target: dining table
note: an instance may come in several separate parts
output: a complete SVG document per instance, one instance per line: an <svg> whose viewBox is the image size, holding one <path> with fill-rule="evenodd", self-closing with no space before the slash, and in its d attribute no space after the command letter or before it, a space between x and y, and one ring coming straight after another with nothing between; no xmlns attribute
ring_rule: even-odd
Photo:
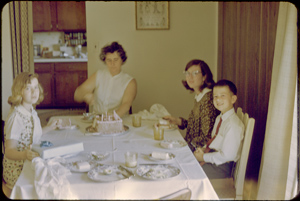
<svg viewBox="0 0 300 201"><path fill-rule="evenodd" d="M191 189L191 200L218 200L218 197L208 178L193 154L177 127L168 128L164 130L164 140L154 140L153 133L153 125L158 122L154 119L142 119L141 127L132 127L132 115L127 115L122 118L125 131L115 135L96 135L86 129L92 125L92 122L84 119L82 115L77 116L56 116L50 118L66 118L71 120L72 125L76 125L71 129L57 129L42 135L41 141L55 142L62 141L82 142L84 150L82 152L67 156L65 159L73 162L80 159L80 161L88 160L92 153L102 153L106 155L99 163L88 171L73 171L66 177L69 183L70 190L74 199L127 199L159 199L165 196L186 188ZM40 199L35 187L35 172L31 161L26 160L21 173L12 191L10 199ZM91 172L96 168L109 167L117 166L122 168L125 172L133 173L127 177L122 174L118 180L99 180L93 179ZM150 178L145 177L146 173L142 172L141 168L154 167L173 168L170 176L159 178ZM137 166L133 168L129 168L125 166L125 153L129 151L138 153ZM174 156L166 160L157 159L150 156L152 152L165 153ZM180 146L168 147L162 146L162 142L181 142Z"/></svg>

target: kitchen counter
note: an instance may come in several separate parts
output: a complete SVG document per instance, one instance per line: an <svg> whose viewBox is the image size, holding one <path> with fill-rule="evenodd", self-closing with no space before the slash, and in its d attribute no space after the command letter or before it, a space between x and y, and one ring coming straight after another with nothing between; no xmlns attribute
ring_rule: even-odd
<svg viewBox="0 0 300 201"><path fill-rule="evenodd" d="M34 58L34 63L54 63L69 62L87 62L88 60L88 58L73 58L75 59L69 58L61 58L57 57L59 58Z"/></svg>

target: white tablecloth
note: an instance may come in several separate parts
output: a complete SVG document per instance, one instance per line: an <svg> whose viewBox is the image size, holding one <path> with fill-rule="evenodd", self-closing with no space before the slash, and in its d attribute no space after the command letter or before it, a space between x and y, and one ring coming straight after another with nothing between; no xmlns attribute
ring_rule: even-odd
<svg viewBox="0 0 300 201"><path fill-rule="evenodd" d="M130 116L123 118L123 123L129 127L129 131L122 135L113 137L91 136L84 136L85 130L92 123L86 123L81 120L82 116L70 116L72 123L79 125L79 129L75 130L58 130L52 131L42 136L42 140L54 141L59 140L72 140L84 143L84 152L96 151L100 151L104 152L111 151L117 148L116 151L110 154L109 158L102 162L104 164L109 164L124 165L125 161L124 154L127 150L139 152L138 164L154 164L158 162L152 161L146 156L141 153L149 154L153 151L165 151L173 153L176 157L168 163L179 168L181 172L178 176L164 180L147 180L135 175L129 179L113 182L108 182L104 183L94 181L87 177L87 173L73 173L67 177L71 185L70 187L75 199L156 199L172 193L184 188L189 188L192 192L191 200L200 199L219 199L206 175L188 147L187 146L177 149L168 150L163 148L159 145L159 141L154 141L152 126L156 121L150 120L142 120L142 126L138 128L133 127ZM26 161L21 174L12 192L10 199L38 199L34 185L34 171L31 167L31 162ZM180 140L184 140L178 130L165 130L165 139Z"/></svg>

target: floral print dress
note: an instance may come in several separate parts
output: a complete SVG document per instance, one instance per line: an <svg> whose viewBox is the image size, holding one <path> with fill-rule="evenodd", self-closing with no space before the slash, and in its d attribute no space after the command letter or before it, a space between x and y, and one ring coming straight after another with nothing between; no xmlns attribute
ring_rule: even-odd
<svg viewBox="0 0 300 201"><path fill-rule="evenodd" d="M194 102L194 106L191 112L190 112L188 120L181 118L182 120L182 125L178 128L183 129L187 128L185 139L192 151L194 151L196 147L203 147L211 137L211 133L215 122L216 117L221 113L214 107L213 102L213 94L212 91L208 92L207 92L198 103L195 99Z"/></svg>
<svg viewBox="0 0 300 201"><path fill-rule="evenodd" d="M39 139L42 134L42 130L41 126L40 121L35 110L32 107L32 112L27 111L23 106L19 105L11 108L10 112L5 122L4 135L4 139L7 140L9 139L18 141L17 148L18 151L23 151L29 148L31 144L35 141L39 140ZM13 188L23 168L24 160L14 160L8 159L4 154L3 163L3 178L8 188Z"/></svg>

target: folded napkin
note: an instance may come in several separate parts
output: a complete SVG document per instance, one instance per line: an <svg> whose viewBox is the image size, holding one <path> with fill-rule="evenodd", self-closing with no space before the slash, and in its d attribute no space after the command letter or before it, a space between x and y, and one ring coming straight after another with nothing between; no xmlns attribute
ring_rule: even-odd
<svg viewBox="0 0 300 201"><path fill-rule="evenodd" d="M71 192L70 187L70 183L66 177L71 174L70 170L61 165L60 162L64 162L64 159L60 157L44 160L39 157L37 157L32 160L32 167L35 172L35 178L34 183L37 195L39 199L77 199L77 197Z"/></svg>
<svg viewBox="0 0 300 201"><path fill-rule="evenodd" d="M157 120L165 116L171 115L170 114L163 105L159 104L155 104L151 106L149 111L145 110L138 112L137 114L141 116L143 120L144 119L153 120Z"/></svg>

